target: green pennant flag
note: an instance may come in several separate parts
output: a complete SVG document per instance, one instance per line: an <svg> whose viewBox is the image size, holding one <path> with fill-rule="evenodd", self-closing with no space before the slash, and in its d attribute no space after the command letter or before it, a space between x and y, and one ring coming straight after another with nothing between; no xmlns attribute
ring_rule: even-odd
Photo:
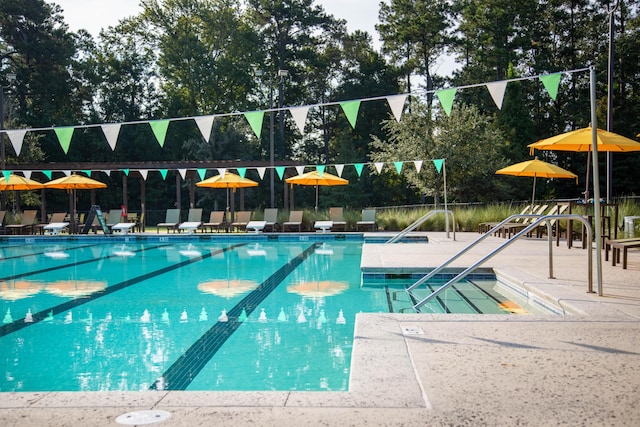
<svg viewBox="0 0 640 427"><path fill-rule="evenodd" d="M441 173L442 168L444 161L444 159L435 159L433 160L434 166L435 166L438 173Z"/></svg>
<svg viewBox="0 0 640 427"><path fill-rule="evenodd" d="M325 170L326 166L324 165L316 165L316 169L318 172L321 178Z"/></svg>
<svg viewBox="0 0 640 427"><path fill-rule="evenodd" d="M394 161L394 164L396 168L398 174L400 174L403 166L403 162L401 161Z"/></svg>
<svg viewBox="0 0 640 427"><path fill-rule="evenodd" d="M82 170L82 172L86 174L88 177L92 177L91 176L92 171L90 170Z"/></svg>
<svg viewBox="0 0 640 427"><path fill-rule="evenodd" d="M553 100L555 101L557 96L559 86L562 75L562 73L554 73L548 75L540 76L540 79L544 86L547 91Z"/></svg>
<svg viewBox="0 0 640 427"><path fill-rule="evenodd" d="M245 178L247 168L245 167L240 167L236 169L238 173L238 174L241 178Z"/></svg>
<svg viewBox="0 0 640 427"><path fill-rule="evenodd" d="M363 163L355 163L354 166L357 172L358 177L360 177L362 173L364 165Z"/></svg>
<svg viewBox="0 0 640 427"><path fill-rule="evenodd" d="M7 170L3 170L2 173L4 177L6 182L8 182L10 176L12 172L13 171Z"/></svg>
<svg viewBox="0 0 640 427"><path fill-rule="evenodd" d="M199 176L201 181L204 180L206 173L206 168L197 168L197 172Z"/></svg>
<svg viewBox="0 0 640 427"><path fill-rule="evenodd" d="M257 138L261 138L261 133L264 116L264 111L256 111L252 112L244 112L245 117L250 125L255 134Z"/></svg>
<svg viewBox="0 0 640 427"><path fill-rule="evenodd" d="M161 147L165 146L164 145L166 136L170 120L166 119L164 120L160 120L150 121L149 123L155 136Z"/></svg>
<svg viewBox="0 0 640 427"><path fill-rule="evenodd" d="M121 169L121 170L127 177L129 174L129 169Z"/></svg>
<svg viewBox="0 0 640 427"><path fill-rule="evenodd" d="M163 179L164 180L165 180L167 175L168 171L167 169L160 169L159 172L160 172Z"/></svg>
<svg viewBox="0 0 640 427"><path fill-rule="evenodd" d="M348 120L352 127L355 128L358 113L361 100L357 100L355 101L351 101L341 102L340 105Z"/></svg>
<svg viewBox="0 0 640 427"><path fill-rule="evenodd" d="M42 172L50 181L52 177L52 171L50 170L43 170Z"/></svg>
<svg viewBox="0 0 640 427"><path fill-rule="evenodd" d="M73 127L62 127L58 128L53 128L58 138L60 144L65 154L69 153L68 152L73 133L75 128Z"/></svg>
<svg viewBox="0 0 640 427"><path fill-rule="evenodd" d="M283 166L279 166L275 167L275 168L278 175L281 180L283 179L283 176L285 171L285 167Z"/></svg>
<svg viewBox="0 0 640 427"><path fill-rule="evenodd" d="M453 103L457 89L458 88L451 88L449 89L445 89L436 91L436 95L439 100L441 105L448 116L451 114Z"/></svg>

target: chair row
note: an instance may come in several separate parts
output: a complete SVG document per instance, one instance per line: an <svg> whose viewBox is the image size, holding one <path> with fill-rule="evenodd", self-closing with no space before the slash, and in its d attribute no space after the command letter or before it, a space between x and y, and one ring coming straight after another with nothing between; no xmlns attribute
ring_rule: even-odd
<svg viewBox="0 0 640 427"><path fill-rule="evenodd" d="M551 208L546 204L532 206L528 204L520 213L520 215L531 215L533 216L521 217L516 218L512 221L498 226L501 222L486 222L479 224L478 231L482 233L490 232L500 236L510 238L530 225L539 217L547 215L560 215L564 213L569 205L554 205ZM537 237L542 237L547 230L547 224L545 223L539 225L527 235L531 236L535 233ZM554 234L558 237L562 231L558 219L551 219L550 222Z"/></svg>
<svg viewBox="0 0 640 427"><path fill-rule="evenodd" d="M4 224L6 211L0 211L0 230L6 234L57 234L67 231L68 233L71 220L67 212L58 212L51 214L47 223L38 223L36 219L38 210L25 210L22 214L19 224ZM129 214L124 217L122 209L114 209L109 211L105 216L106 225L110 231L119 230L126 233L132 229L136 231L142 231L144 220L144 214L138 218L137 214ZM97 217L94 217L93 222L88 228L95 233L99 229L103 229ZM82 230L85 226L85 214L80 214L77 218L77 229Z"/></svg>

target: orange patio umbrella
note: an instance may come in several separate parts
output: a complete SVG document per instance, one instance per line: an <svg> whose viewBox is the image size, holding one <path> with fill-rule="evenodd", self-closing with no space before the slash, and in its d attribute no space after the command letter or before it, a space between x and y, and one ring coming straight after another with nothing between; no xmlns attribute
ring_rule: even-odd
<svg viewBox="0 0 640 427"><path fill-rule="evenodd" d="M76 196L76 190L82 190L103 188L107 188L106 184L82 175L72 174L71 175L50 181L44 184L44 188L62 189L70 191L72 196L71 211L71 221L73 225L72 229L75 229Z"/></svg>
<svg viewBox="0 0 640 427"><path fill-rule="evenodd" d="M316 170L288 178L285 181L291 185L297 184L295 185L315 186L316 191L315 200L315 210L318 211L318 186L327 186L348 185L349 181L345 179L325 172L321 173L317 170Z"/></svg>
<svg viewBox="0 0 640 427"><path fill-rule="evenodd" d="M223 188L227 189L227 203L226 210L229 211L229 188L234 192L239 188L253 187L258 186L257 182L230 172L226 172L224 175L220 174L196 183L196 186L208 188Z"/></svg>

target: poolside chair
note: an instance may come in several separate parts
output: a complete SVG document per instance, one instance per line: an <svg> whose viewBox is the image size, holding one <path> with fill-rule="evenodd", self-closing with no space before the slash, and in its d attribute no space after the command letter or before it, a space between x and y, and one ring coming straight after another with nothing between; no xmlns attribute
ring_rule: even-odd
<svg viewBox="0 0 640 427"><path fill-rule="evenodd" d="M189 208L188 218L186 222L181 223L178 227L178 231L186 230L188 233L192 234L196 232L198 228L202 227L202 214L203 208Z"/></svg>
<svg viewBox="0 0 640 427"><path fill-rule="evenodd" d="M329 211L330 221L333 223L331 229L333 231L346 231L346 227L347 223L344 219L344 212L342 207L330 207Z"/></svg>
<svg viewBox="0 0 640 427"><path fill-rule="evenodd" d="M14 224L6 225L5 228L8 234L25 234L27 231L33 234L35 227L35 222L37 214L37 210L25 210L22 215L21 222L18 224Z"/></svg>
<svg viewBox="0 0 640 427"><path fill-rule="evenodd" d="M157 232L158 234L161 228L166 228L168 233L171 229L176 232L178 231L178 227L180 220L180 209L167 209L165 218L165 222L157 224Z"/></svg>
<svg viewBox="0 0 640 427"><path fill-rule="evenodd" d="M264 208L264 216L263 218L266 223L263 231L268 231L275 232L280 227L277 221L278 217L278 208Z"/></svg>
<svg viewBox="0 0 640 427"><path fill-rule="evenodd" d="M231 223L230 226L231 230L240 231L244 231L247 225L250 221L252 212L250 211L237 211L236 214L236 220Z"/></svg>
<svg viewBox="0 0 640 427"><path fill-rule="evenodd" d="M492 221L490 222L483 222L478 225L478 233L485 233L490 231L502 221ZM519 214L522 215L531 213L532 206L528 203L522 210ZM523 218L517 218L512 222L522 222Z"/></svg>
<svg viewBox="0 0 640 427"><path fill-rule="evenodd" d="M6 214L6 211L0 211L0 231L3 235L5 231L4 225L4 222Z"/></svg>
<svg viewBox="0 0 640 427"><path fill-rule="evenodd" d="M559 244L559 240L562 230L558 219L550 219L549 222L550 223L553 235L555 236L558 244ZM563 204L561 205L556 205L548 212L544 215L562 215L569 208L569 204ZM543 237L547 232L547 222L542 223L534 230L537 238Z"/></svg>
<svg viewBox="0 0 640 427"><path fill-rule="evenodd" d="M69 222L65 220L67 216L67 212L58 212L52 214L47 224L39 224L35 225L35 234L45 234L45 232L56 235L69 226Z"/></svg>
<svg viewBox="0 0 640 427"><path fill-rule="evenodd" d="M223 229L226 224L224 218L225 211L212 211L209 218L208 222L202 224L203 231L206 231L208 228L212 233L215 228L219 232L222 227Z"/></svg>
<svg viewBox="0 0 640 427"><path fill-rule="evenodd" d="M107 234L111 232L113 226L122 222L122 209L111 209L107 215L106 221L106 225L108 229L109 230L103 230L104 233Z"/></svg>
<svg viewBox="0 0 640 427"><path fill-rule="evenodd" d="M510 238L514 235L528 226L533 222L535 218L525 217L518 220L520 221L515 221L504 224L497 230L494 229L501 237ZM546 203L542 205L538 205L533 208L532 215L543 215L549 207ZM531 232L527 234L531 237Z"/></svg>
<svg viewBox="0 0 640 427"><path fill-rule="evenodd" d="M290 213L289 220L283 223L282 227L285 232L290 228L293 232L296 228L298 232L302 232L303 211L291 211Z"/></svg>
<svg viewBox="0 0 640 427"><path fill-rule="evenodd" d="M362 220L356 223L356 231L364 230L363 231L369 230L373 231L377 230L377 224L375 220L376 213L376 209L362 209Z"/></svg>

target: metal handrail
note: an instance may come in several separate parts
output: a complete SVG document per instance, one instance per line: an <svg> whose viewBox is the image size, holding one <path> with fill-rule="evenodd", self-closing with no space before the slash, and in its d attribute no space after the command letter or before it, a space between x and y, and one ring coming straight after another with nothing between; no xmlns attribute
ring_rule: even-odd
<svg viewBox="0 0 640 427"><path fill-rule="evenodd" d="M577 220L583 223L587 231L587 237L591 242L592 238L592 228L590 222L580 215L572 214L567 215L561 214L547 215L540 217L527 226L511 238L477 262L460 273L426 297L414 305L414 309L418 312L420 307L427 303L442 291L461 280L478 267L521 237L537 227L542 222L547 222L549 257L549 278L553 278L553 265L552 252L553 244L551 219L570 219ZM466 247L451 258L409 287L406 291L411 295L412 290L432 277L452 262L490 235L492 233L487 233ZM591 245L588 254L588 292L593 292L592 270L593 258ZM505 224L515 217L535 217L539 215L530 215L516 214L506 219L496 226L496 228ZM598 294L602 296L602 283L598 276Z"/></svg>
<svg viewBox="0 0 640 427"><path fill-rule="evenodd" d="M435 210L431 210L408 226L403 230L387 241L386 240L385 244L395 243L410 232L414 230L432 216L438 213L445 213L446 215L450 214L452 219L453 227L453 239L455 242L455 230L456 226L455 217L454 213L450 210L439 209ZM449 231L447 226L447 233ZM448 216L445 217L448 219Z"/></svg>

